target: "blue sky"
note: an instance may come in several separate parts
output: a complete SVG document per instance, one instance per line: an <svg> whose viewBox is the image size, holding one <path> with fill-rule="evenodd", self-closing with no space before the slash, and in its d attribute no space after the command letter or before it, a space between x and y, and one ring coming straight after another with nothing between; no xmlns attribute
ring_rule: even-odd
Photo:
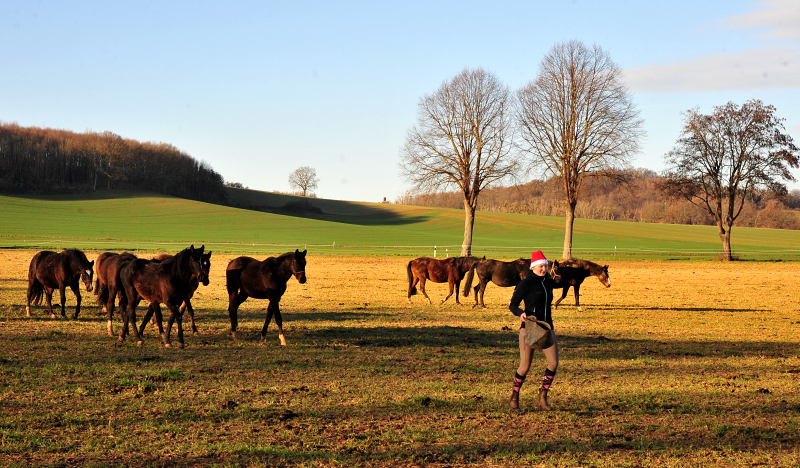
<svg viewBox="0 0 800 468"><path fill-rule="evenodd" d="M393 200L410 186L399 177L398 160L407 129L415 123L418 100L467 67L488 69L514 90L536 77L542 57L557 43L574 39L603 47L621 68L643 118L647 137L633 166L661 171L664 157L680 134L682 112L695 107L710 113L713 106L756 98L775 106L789 133L800 142L800 2L793 0L746 1L592 2L582 0L539 2L405 1L401 2L27 1L2 0L0 12L0 121L77 131L108 131L141 141L166 142L209 164L227 179L259 190L289 191L288 174L299 166L314 166L319 178L318 197L362 201Z"/></svg>

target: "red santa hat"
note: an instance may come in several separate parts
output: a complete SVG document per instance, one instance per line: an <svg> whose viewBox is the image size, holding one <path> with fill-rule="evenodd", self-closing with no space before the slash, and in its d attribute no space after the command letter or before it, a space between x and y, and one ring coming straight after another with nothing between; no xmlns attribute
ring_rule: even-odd
<svg viewBox="0 0 800 468"><path fill-rule="evenodd" d="M538 251L532 253L531 262L531 268L535 267L534 266L542 264L547 265L548 261L544 255L541 250L536 250Z"/></svg>

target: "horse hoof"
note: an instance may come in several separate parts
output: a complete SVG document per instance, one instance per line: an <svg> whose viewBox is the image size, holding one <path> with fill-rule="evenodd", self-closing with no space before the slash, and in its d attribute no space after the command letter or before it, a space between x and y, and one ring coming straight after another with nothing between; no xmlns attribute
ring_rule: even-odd
<svg viewBox="0 0 800 468"><path fill-rule="evenodd" d="M78 319L78 315L77 314L73 314L72 317L73 320L77 320Z"/></svg>
<svg viewBox="0 0 800 468"><path fill-rule="evenodd" d="M184 349L185 346L184 343L180 342L178 345L179 350L180 349Z"/></svg>
<svg viewBox="0 0 800 468"><path fill-rule="evenodd" d="M170 348L171 347L171 343L164 343L164 347L166 348Z"/></svg>
<svg viewBox="0 0 800 468"><path fill-rule="evenodd" d="M579 311L583 311L583 308L579 306L578 308L577 306L577 310Z"/></svg>
<svg viewBox="0 0 800 468"><path fill-rule="evenodd" d="M143 341L141 340L137 341L137 346L141 347L143 345Z"/></svg>
<svg viewBox="0 0 800 468"><path fill-rule="evenodd" d="M233 331L234 332L229 332L230 337L231 335L232 341L237 341L237 332Z"/></svg>
<svg viewBox="0 0 800 468"><path fill-rule="evenodd" d="M286 346L287 344L285 337L283 335L279 335L279 339L281 346Z"/></svg>
<svg viewBox="0 0 800 468"><path fill-rule="evenodd" d="M56 319L58 317L54 314L50 314L50 318L52 319Z"/></svg>

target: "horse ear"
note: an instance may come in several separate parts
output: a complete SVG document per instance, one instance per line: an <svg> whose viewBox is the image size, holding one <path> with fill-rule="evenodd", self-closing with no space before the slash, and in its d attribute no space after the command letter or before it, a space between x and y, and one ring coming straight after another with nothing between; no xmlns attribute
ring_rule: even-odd
<svg viewBox="0 0 800 468"><path fill-rule="evenodd" d="M208 251L206 255L210 258L212 253L212 251Z"/></svg>
<svg viewBox="0 0 800 468"><path fill-rule="evenodd" d="M90 262L90 267L94 266L95 262L94 260Z"/></svg>
<svg viewBox="0 0 800 468"><path fill-rule="evenodd" d="M304 251L302 253L303 256L306 256L307 252L307 249L304 249Z"/></svg>
<svg viewBox="0 0 800 468"><path fill-rule="evenodd" d="M485 260L486 258L485 254L482 259Z"/></svg>
<svg viewBox="0 0 800 468"><path fill-rule="evenodd" d="M190 252L194 252L195 248L194 250L194 245L192 244L189 249Z"/></svg>

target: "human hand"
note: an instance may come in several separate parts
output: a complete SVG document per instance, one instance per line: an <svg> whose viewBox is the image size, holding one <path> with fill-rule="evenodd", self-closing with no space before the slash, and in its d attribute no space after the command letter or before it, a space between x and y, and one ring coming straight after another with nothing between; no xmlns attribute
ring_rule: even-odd
<svg viewBox="0 0 800 468"><path fill-rule="evenodd" d="M525 321L527 317L526 313L524 311L520 316L521 322L525 322Z"/></svg>

